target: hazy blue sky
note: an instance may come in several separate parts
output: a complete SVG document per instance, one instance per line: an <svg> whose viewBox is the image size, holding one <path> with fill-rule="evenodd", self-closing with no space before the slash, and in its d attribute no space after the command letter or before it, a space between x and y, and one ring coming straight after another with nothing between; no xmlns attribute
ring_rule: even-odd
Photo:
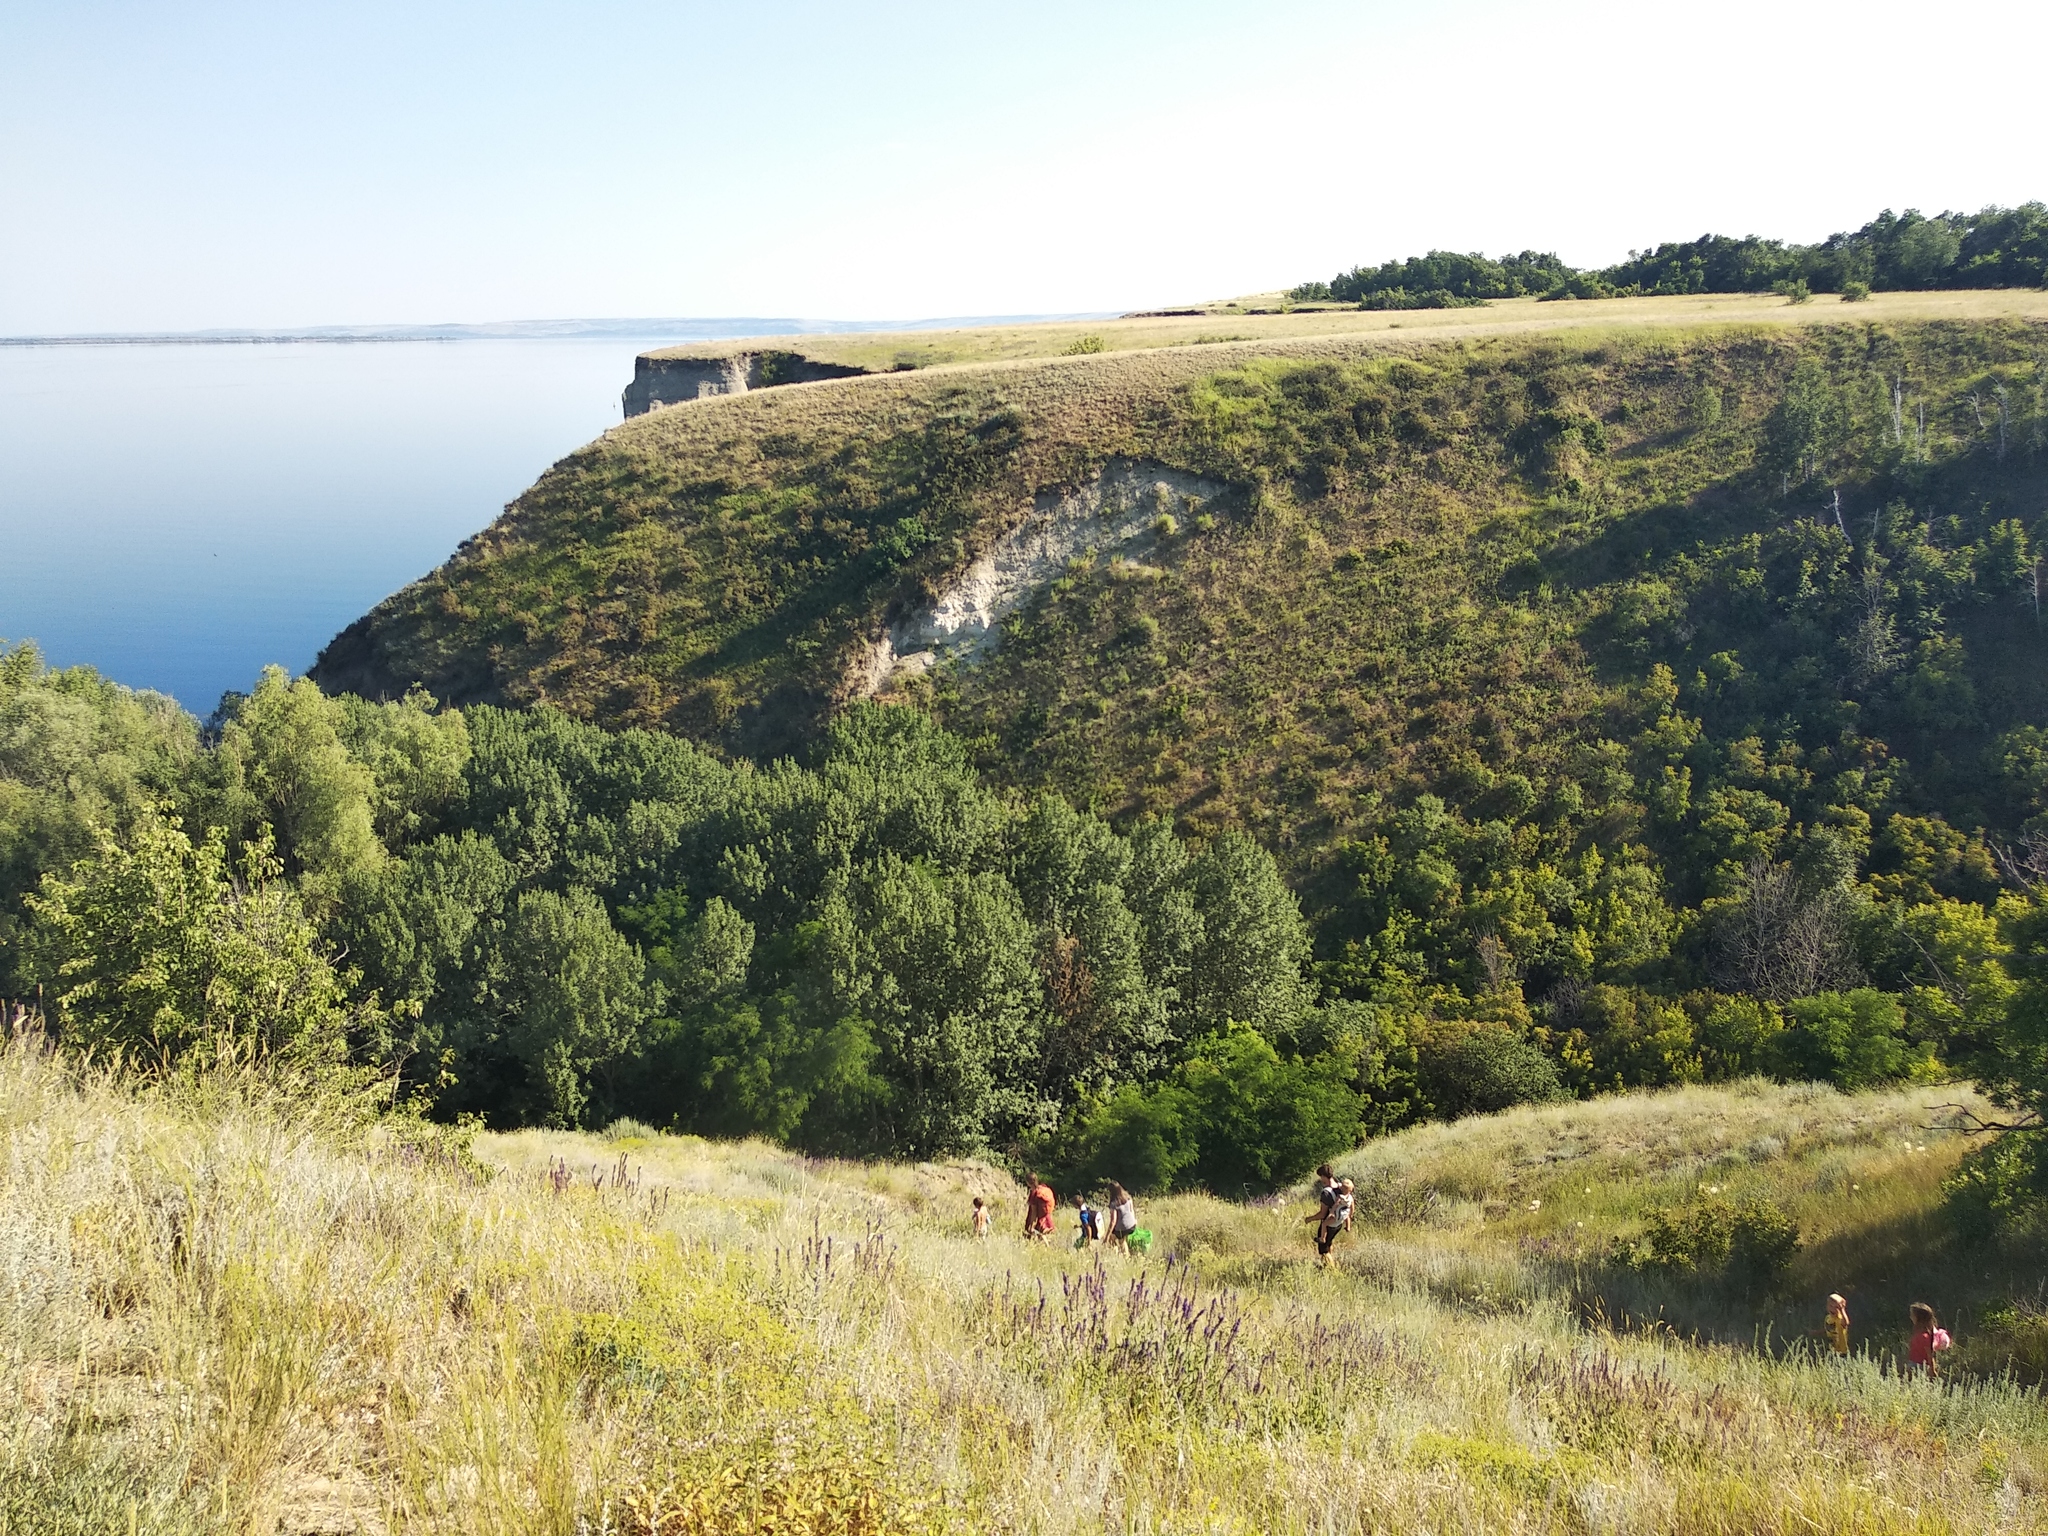
<svg viewBox="0 0 2048 1536"><path fill-rule="evenodd" d="M1962 0L1933 4L1557 0L1544 4L959 4L278 4L0 0L0 333L624 315L792 314L854 318L1106 309L1252 291L1427 247L1548 247L1586 263L1709 228L1813 239L1891 206L1962 207L2048 196L2048 116L2042 111L2048 5Z"/></svg>

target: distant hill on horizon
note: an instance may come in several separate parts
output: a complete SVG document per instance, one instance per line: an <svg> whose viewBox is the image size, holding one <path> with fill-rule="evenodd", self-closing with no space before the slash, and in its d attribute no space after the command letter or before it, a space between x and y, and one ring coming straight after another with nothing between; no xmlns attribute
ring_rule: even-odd
<svg viewBox="0 0 2048 1536"><path fill-rule="evenodd" d="M947 317L902 320L838 320L791 317L682 317L541 319L470 323L327 325L290 328L214 328L166 332L132 331L0 336L0 345L248 344L306 342L401 342L475 340L622 340L679 343L755 337L909 331L1109 318L1114 311L1063 314Z"/></svg>

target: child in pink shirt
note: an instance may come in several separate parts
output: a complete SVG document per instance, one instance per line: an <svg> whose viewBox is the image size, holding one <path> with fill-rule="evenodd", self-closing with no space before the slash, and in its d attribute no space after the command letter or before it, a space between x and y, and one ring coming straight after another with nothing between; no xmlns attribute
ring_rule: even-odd
<svg viewBox="0 0 2048 1536"><path fill-rule="evenodd" d="M1952 1340L1947 1331L1939 1326L1933 1309L1925 1303L1915 1303L1908 1309L1912 1332L1909 1339L1908 1358L1910 1367L1922 1370L1931 1378L1938 1375L1936 1353L1952 1346Z"/></svg>

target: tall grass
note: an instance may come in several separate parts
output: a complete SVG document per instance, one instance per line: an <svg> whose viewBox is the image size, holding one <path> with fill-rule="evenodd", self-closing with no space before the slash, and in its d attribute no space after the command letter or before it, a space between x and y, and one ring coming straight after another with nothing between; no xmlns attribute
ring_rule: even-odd
<svg viewBox="0 0 2048 1536"><path fill-rule="evenodd" d="M1879 1348L1840 1363L1649 1328L1600 1327L1548 1249L1583 1220L1617 1232L1690 1180L1754 1176L1800 1210L1822 1247L1925 1209L1947 1142L1922 1130L1930 1095L1855 1098L1758 1087L1581 1104L1422 1131L1367 1147L1346 1167L1374 1189L1371 1227L1330 1271L1307 1263L1298 1215L1184 1196L1147 1209L1161 1244L1149 1260L1022 1244L1015 1186L979 1163L874 1168L620 1128L608 1139L539 1132L479 1138L482 1172L398 1133L305 1123L253 1086L154 1096L16 1052L0 1058L7 1187L0 1203L0 1392L20 1406L0 1430L0 1531L768 1532L1001 1531L1950 1531L2041 1528L2048 1422L2034 1393L1999 1379L1935 1386L1899 1378ZM971 1193L997 1203L998 1235L977 1243L966 1221ZM1837 1169L1871 1193L1871 1209L1826 1197Z"/></svg>

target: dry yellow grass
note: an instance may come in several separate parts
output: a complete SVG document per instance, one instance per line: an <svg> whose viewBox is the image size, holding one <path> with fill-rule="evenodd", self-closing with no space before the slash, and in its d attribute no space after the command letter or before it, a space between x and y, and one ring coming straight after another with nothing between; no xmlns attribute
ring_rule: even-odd
<svg viewBox="0 0 2048 1536"><path fill-rule="evenodd" d="M690 344L649 353L656 357L725 356L737 351L771 348L798 352L815 360L881 371L1056 357L1088 337L1099 338L1107 352L1336 338L1385 343L1592 329L1636 329L1718 324L1813 325L1938 320L1971 321L2001 318L2048 318L2048 291L2008 289L1878 293L1861 303L1845 304L1835 295L1818 295L1802 306L1772 294L1720 294L1549 302L1531 298L1494 301L1481 308L1367 312L1350 309L1306 309L1280 314L1236 313L1222 306L1197 315L1158 316L1077 322L1065 321L942 330L759 338Z"/></svg>
<svg viewBox="0 0 2048 1536"><path fill-rule="evenodd" d="M1333 1272L1313 1269L1292 1216L1189 1197L1147 1206L1161 1248L1145 1261L1021 1243L1014 1186L979 1163L908 1168L813 1162L765 1145L527 1132L478 1140L487 1179L381 1131L345 1135L252 1083L144 1097L15 1052L0 1058L0 1129L9 1148L0 1217L0 1391L20 1407L0 1427L0 1531L15 1532L799 1532L1900 1531L2042 1530L2048 1421L2037 1396L1995 1383L1939 1390L1889 1374L1875 1358L1828 1364L1586 1327L1507 1220L1386 1221ZM1885 1139L1926 1116L1925 1094L1856 1099L1762 1087L1571 1106L1397 1138L1365 1149L1355 1166L1423 1180L1440 1164L1481 1197L1569 1141L1597 1142L1612 1178L1669 1123L1685 1160L1759 1127L1824 1139L1857 1169L1886 1167ZM997 1236L969 1237L966 1198L977 1190L999 1201Z"/></svg>

